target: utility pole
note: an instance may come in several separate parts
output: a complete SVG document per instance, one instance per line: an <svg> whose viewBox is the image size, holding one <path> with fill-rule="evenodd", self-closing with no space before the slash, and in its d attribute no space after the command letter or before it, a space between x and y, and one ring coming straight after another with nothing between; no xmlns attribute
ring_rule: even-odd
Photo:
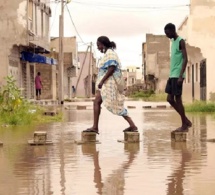
<svg viewBox="0 0 215 195"><path fill-rule="evenodd" d="M88 74L88 87L87 85L88 91L88 98L90 98L92 93L91 94L92 90L91 92L92 79L91 81L92 74L91 76L92 70L91 72L92 68L92 41L90 44L90 57L89 61Z"/></svg>
<svg viewBox="0 0 215 195"><path fill-rule="evenodd" d="M58 96L59 104L63 104L64 102L64 43L63 45L64 37L64 0L61 0L61 15L59 17L59 55L58 70L59 80L58 89ZM66 3L70 2L67 0Z"/></svg>

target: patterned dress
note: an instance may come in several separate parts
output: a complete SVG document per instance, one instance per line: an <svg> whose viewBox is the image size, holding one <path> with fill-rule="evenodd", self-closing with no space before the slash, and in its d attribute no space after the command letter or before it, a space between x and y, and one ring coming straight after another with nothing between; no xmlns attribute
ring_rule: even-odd
<svg viewBox="0 0 215 195"><path fill-rule="evenodd" d="M128 116L128 112L127 111L124 107L124 103L125 97L123 94L118 91L116 82L122 78L122 74L120 68L121 68L121 64L117 54L116 54L114 50L110 49L108 49L101 60L100 60L98 77L97 80L96 85L98 88L98 85L108 70L108 67L113 66L115 66L115 70L112 76L109 77L105 82L102 87L102 89L98 89L96 90L100 90L104 106L111 112L114 114L121 116Z"/></svg>

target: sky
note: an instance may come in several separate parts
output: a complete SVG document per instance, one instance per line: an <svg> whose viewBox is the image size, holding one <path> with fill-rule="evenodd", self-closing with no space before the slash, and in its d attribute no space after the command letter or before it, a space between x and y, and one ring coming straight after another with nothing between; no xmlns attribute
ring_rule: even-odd
<svg viewBox="0 0 215 195"><path fill-rule="evenodd" d="M142 43L145 42L145 37L146 33L155 34L164 34L163 29L165 25L170 22L175 24L177 28L189 14L189 8L190 0L123 0L73 0L65 7L64 24L64 37L76 36L78 43L78 51L85 51L88 44L91 42L93 43L93 50L95 53L95 57L98 58L102 55L97 51L96 41L98 37L103 35L108 36L110 40L115 42L117 46L116 52L117 52L121 60L122 67L131 66L142 66ZM56 3L52 1L51 5L52 13L50 28L51 36L54 37L59 36L59 16L61 8L60 3Z"/></svg>

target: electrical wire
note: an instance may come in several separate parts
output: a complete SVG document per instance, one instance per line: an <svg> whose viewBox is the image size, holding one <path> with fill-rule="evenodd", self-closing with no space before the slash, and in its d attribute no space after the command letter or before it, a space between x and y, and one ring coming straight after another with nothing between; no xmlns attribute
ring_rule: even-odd
<svg viewBox="0 0 215 195"><path fill-rule="evenodd" d="M70 11L66 3L66 7L70 17L71 21L78 36L82 42L83 43L85 43L79 33L72 18Z"/></svg>
<svg viewBox="0 0 215 195"><path fill-rule="evenodd" d="M77 4L81 4L93 6L103 7L106 6L104 7L115 8L119 8L124 9L122 8L135 9L154 9L171 8L188 7L191 5L189 4L173 5L158 5L160 6L156 5L157 6L153 5L152 6L146 5L148 6L144 5L144 6L139 5L123 4L113 4L102 2L103 3L99 2L95 2L91 1L92 2L87 1L83 1L73 0L72 2Z"/></svg>
<svg viewBox="0 0 215 195"><path fill-rule="evenodd" d="M50 31L51 31L54 25L56 17L57 9L57 8L59 4L60 3L57 3L55 8L54 13L53 21L51 25Z"/></svg>

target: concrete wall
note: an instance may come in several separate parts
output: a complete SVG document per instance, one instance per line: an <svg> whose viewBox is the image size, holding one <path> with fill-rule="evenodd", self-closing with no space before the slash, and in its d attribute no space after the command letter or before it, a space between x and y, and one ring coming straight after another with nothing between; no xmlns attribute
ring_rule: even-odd
<svg viewBox="0 0 215 195"><path fill-rule="evenodd" d="M49 51L50 47L50 36L49 28L50 24L49 24L51 13L50 7L49 6L50 0L40 0L40 2L37 0L33 0L35 1L30 0L28 4L28 24L29 40L30 44L32 44L38 47L38 46L44 49Z"/></svg>
<svg viewBox="0 0 215 195"><path fill-rule="evenodd" d="M214 82L215 68L214 70L215 57L214 52L215 54L215 45L213 44L215 41L215 27L214 29L215 21L215 1L213 0L191 0L191 7L190 14L185 24L184 22L183 28L185 29L181 35L185 37L188 44L193 47L196 48L200 48L202 56L202 58L206 58L207 60L207 73L206 71L207 79L207 100L215 100L214 98L215 88Z"/></svg>
<svg viewBox="0 0 215 195"><path fill-rule="evenodd" d="M76 37L64 37L63 44L64 44L64 48L63 49L65 53L72 53L73 63L73 65L77 65L77 48ZM59 53L59 38L53 38L52 37L50 46L52 51L54 50L57 53Z"/></svg>
<svg viewBox="0 0 215 195"><path fill-rule="evenodd" d="M56 99L56 67L55 65L37 64L36 63L35 76L36 76L39 71L41 74L41 78L43 86L42 89L41 99Z"/></svg>
<svg viewBox="0 0 215 195"><path fill-rule="evenodd" d="M78 68L78 63L77 48L76 37L64 37L63 43L64 45L63 52L64 50L64 98L71 98L72 96L72 85L74 85L76 84ZM51 57L58 59L59 55L59 39L57 36L56 38L53 38L52 37L50 46L51 50ZM58 67L57 65L57 69L58 71Z"/></svg>
<svg viewBox="0 0 215 195"><path fill-rule="evenodd" d="M27 45L28 41L27 36L27 1L25 0L11 0L9 1L5 0L1 0L0 3L0 24L1 28L0 33L0 56L1 62L0 81L0 85L4 83L4 77L6 77L9 73L9 60L8 56L11 56L12 52L14 46L25 45Z"/></svg>
<svg viewBox="0 0 215 195"><path fill-rule="evenodd" d="M156 91L161 92L163 92L165 88L166 82L169 76L170 53L170 46L169 41L167 37L163 35L157 35L147 34L146 37L146 42L143 46L144 53L145 55L145 59L143 59L143 63L145 63L145 75L153 75L157 78L157 82Z"/></svg>
<svg viewBox="0 0 215 195"><path fill-rule="evenodd" d="M80 65L80 69L78 75L77 81L75 85L76 89L76 96L79 97L91 97L92 95L92 86L93 74L93 70L94 70L96 65L95 62L96 62L93 56L94 55L89 53L91 52L78 52L78 56ZM86 59L84 63L84 61L86 55ZM88 76L89 74L89 78Z"/></svg>

